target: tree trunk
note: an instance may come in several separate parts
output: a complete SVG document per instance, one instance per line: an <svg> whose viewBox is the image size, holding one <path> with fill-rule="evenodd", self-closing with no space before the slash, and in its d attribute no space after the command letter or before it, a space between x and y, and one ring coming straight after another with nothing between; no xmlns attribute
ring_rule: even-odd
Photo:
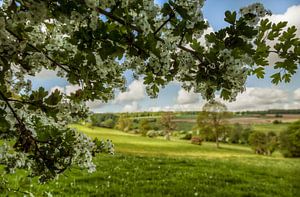
<svg viewBox="0 0 300 197"><path fill-rule="evenodd" d="M165 136L165 139L169 141L171 140L170 137L170 132L167 132Z"/></svg>
<svg viewBox="0 0 300 197"><path fill-rule="evenodd" d="M219 139L218 141L219 136L218 133L219 135L217 128L214 129L216 129L215 134L216 132L216 143L218 149L219 147Z"/></svg>

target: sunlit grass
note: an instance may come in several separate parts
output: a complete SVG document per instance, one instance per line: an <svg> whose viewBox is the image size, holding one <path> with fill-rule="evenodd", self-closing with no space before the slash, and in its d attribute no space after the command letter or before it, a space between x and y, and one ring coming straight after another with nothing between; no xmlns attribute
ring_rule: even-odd
<svg viewBox="0 0 300 197"><path fill-rule="evenodd" d="M149 138L110 129L98 128L91 128L81 125L70 125L87 135L101 139L111 139L116 147L116 155L99 154L94 161L97 166L97 172L90 174L83 170L74 167L59 178L45 185L39 185L36 179L32 180L26 178L25 173L20 171L15 175L9 175L9 182L13 188L18 188L22 191L29 191L38 196L45 196L45 190L55 196L169 196L286 196L291 197L299 195L300 177L300 159L284 159L279 152L272 156L256 156L248 146L221 144L221 148L217 149L215 143L204 143L200 146L191 144L187 141L174 138L169 142L161 138ZM23 196L23 194L4 191L2 196Z"/></svg>
<svg viewBox="0 0 300 197"><path fill-rule="evenodd" d="M270 131L274 132L278 134L286 129L289 125L289 123L285 123L277 124L270 123L266 124L255 124L251 125L254 130L265 132L270 132Z"/></svg>

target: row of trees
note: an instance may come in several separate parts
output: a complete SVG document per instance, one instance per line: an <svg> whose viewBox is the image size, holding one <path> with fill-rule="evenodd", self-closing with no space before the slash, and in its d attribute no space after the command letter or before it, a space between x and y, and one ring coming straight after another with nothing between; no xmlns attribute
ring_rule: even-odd
<svg viewBox="0 0 300 197"><path fill-rule="evenodd" d="M249 144L257 154L271 155L276 149L280 148L285 156L290 157L299 156L299 145L297 140L300 140L299 134L297 133L300 126L297 122L293 124L284 132L282 132L279 137L272 131L266 133L258 131L254 131L249 127L244 127L239 124L230 125L227 120L234 115L227 111L226 106L220 102L211 100L211 101L206 103L203 107L202 112L198 112L196 132L186 133L180 138L195 141L196 137L198 145L202 141L215 141L218 149L220 147L219 142L239 144ZM167 140L170 140L172 132L176 129L176 125L174 121L174 113L170 112L161 112L161 116L159 120L155 118L141 118L135 119L135 118L122 115L118 117L116 114L96 114L91 118L93 126L99 126L111 128L116 128L125 132L134 131L144 136L153 137L160 135L164 135Z"/></svg>
<svg viewBox="0 0 300 197"><path fill-rule="evenodd" d="M232 143L245 143L250 144L255 153L260 154L271 155L278 147L282 151L283 155L287 157L300 157L300 121L296 122L292 124L284 131L278 136L272 131L266 133L258 131L251 131L249 128L243 129L241 125L237 124L232 128L232 126L229 126L226 120L232 116L232 114L227 112L226 106L220 102L214 101L210 101L203 106L203 111L198 115L197 122L198 129L200 130L201 134L205 139L210 141L215 139L217 147L219 147L219 141L228 141Z"/></svg>

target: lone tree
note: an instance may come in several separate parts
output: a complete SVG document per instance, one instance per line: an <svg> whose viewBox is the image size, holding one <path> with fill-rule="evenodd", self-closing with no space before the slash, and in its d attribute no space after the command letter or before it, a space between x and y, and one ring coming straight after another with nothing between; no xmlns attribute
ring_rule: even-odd
<svg viewBox="0 0 300 197"><path fill-rule="evenodd" d="M222 130L226 128L224 127L226 123L226 118L228 118L230 114L227 112L227 108L223 103L213 100L212 100L203 105L202 112L198 115L197 120L198 127L202 130L208 130L212 132L212 135L216 142L217 147L219 148L219 138L221 137L222 131Z"/></svg>
<svg viewBox="0 0 300 197"><path fill-rule="evenodd" d="M132 126L132 120L130 118L125 116L126 115L121 115L118 119L118 120L116 124L116 128L122 131L126 132L130 131L130 130Z"/></svg>
<svg viewBox="0 0 300 197"><path fill-rule="evenodd" d="M171 136L172 132L176 129L176 124L174 121L173 123L174 115L172 112L166 112L162 114L160 122L163 128L164 128L165 134L165 139L167 140L171 140Z"/></svg>
<svg viewBox="0 0 300 197"><path fill-rule="evenodd" d="M268 58L271 53L278 54L279 60L274 64L275 72L271 77L274 84L283 81L288 82L297 69L300 59L300 40L296 36L296 27L288 27L286 22L273 23L264 17L271 13L258 3L243 8L238 12L225 11L225 20L228 26L215 32L204 35L205 30L209 27L201 12L204 0L170 0L162 6L156 5L153 0L116 0L112 1L92 0L3 0L0 9L0 108L1 136L13 138L12 146L8 145L1 154L1 163L7 166L7 171L12 172L17 168L27 168L32 175L39 176L41 181L46 181L65 171L70 165L75 164L94 172L95 168L91 154L94 144L88 137L67 127L68 122L83 119L88 116L88 110L85 106L85 101L101 100L105 102L113 98L116 89L125 90L125 78L123 74L126 70L132 70L135 76L142 76L150 97L154 97L159 93L159 88L174 80L180 82L185 89L201 93L205 99L212 99L217 90L223 99L231 101L235 99L236 95L245 90L245 82L248 75L256 75L260 78L264 78L264 68L269 65ZM80 86L79 90L69 95L59 91L47 92L44 88L32 89L30 81L27 76L34 76L42 70L57 71L57 76L65 78L70 84ZM205 44L200 40L205 37Z"/></svg>
<svg viewBox="0 0 300 197"><path fill-rule="evenodd" d="M147 132L151 129L151 127L149 123L148 119L144 118L146 119L141 119L139 122L139 124L138 129L139 127L139 132L144 136L146 136Z"/></svg>

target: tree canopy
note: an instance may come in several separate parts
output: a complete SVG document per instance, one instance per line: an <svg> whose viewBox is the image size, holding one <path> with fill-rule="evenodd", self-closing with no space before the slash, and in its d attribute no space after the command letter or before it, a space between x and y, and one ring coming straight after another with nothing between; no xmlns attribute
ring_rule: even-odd
<svg viewBox="0 0 300 197"><path fill-rule="evenodd" d="M181 83L183 88L200 93L206 99L212 99L217 91L222 99L233 101L238 93L244 91L247 76L253 74L260 78L264 78L264 68L269 65L268 58L271 52L279 55L279 60L273 65L276 73L270 77L275 85L281 81L288 82L297 69L300 59L300 40L296 36L296 27L288 27L286 22L273 23L264 17L271 13L258 3L242 8L239 12L226 10L224 20L228 23L228 27L206 34L204 33L209 26L201 11L204 0L170 0L162 6L157 5L152 0L4 0L0 9L0 124L1 138L13 138L13 146L7 145L1 152L0 163L6 164L8 172L12 172L17 168L31 169L32 175L38 175L42 181L52 178L65 170L72 164L76 164L91 171L95 170L92 158L93 143L89 138L67 127L67 123L88 117L88 109L84 106L85 101L98 99L105 102L113 98L115 89L125 90L126 81L122 73L131 69L135 77L143 77L148 93L152 98L156 96L160 88L175 80ZM71 84L81 86L79 90L69 95L59 91L48 92L42 87L33 91L28 76L34 76L43 69L57 71L57 75L66 79Z"/></svg>
<svg viewBox="0 0 300 197"><path fill-rule="evenodd" d="M202 132L203 133L211 132L212 133L208 135L211 135L215 139L217 147L219 148L219 138L222 137L221 134L224 133L225 127L227 123L226 119L228 119L231 115L227 110L227 109L226 105L220 102L215 100L210 100L212 101L206 102L202 108L202 112L199 113L197 119L197 123L198 127Z"/></svg>

